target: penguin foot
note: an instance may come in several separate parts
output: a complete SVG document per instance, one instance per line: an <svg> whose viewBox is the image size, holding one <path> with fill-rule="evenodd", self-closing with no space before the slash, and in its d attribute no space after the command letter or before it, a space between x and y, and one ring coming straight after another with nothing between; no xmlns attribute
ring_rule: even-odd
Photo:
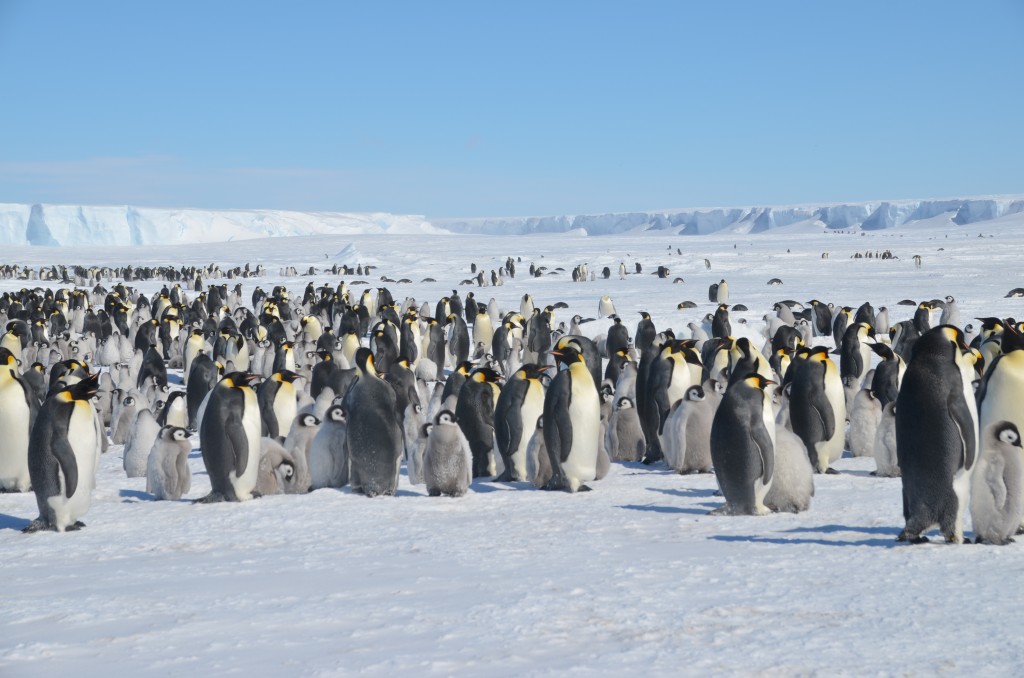
<svg viewBox="0 0 1024 678"><path fill-rule="evenodd" d="M592 491L592 488L584 484L580 484L576 491L579 492L587 492Z"/></svg>
<svg viewBox="0 0 1024 678"><path fill-rule="evenodd" d="M656 453L645 456L641 462L644 465L652 465L664 459L664 455Z"/></svg>
<svg viewBox="0 0 1024 678"><path fill-rule="evenodd" d="M831 467L830 467L825 470L825 474L828 475L837 475L841 473L837 470Z"/></svg>
<svg viewBox="0 0 1024 678"><path fill-rule="evenodd" d="M222 502L226 500L224 496L220 493L210 492L210 493L198 499L192 501L193 504L202 504L217 503Z"/></svg>
<svg viewBox="0 0 1024 678"><path fill-rule="evenodd" d="M74 524L69 525L64 529L68 532L80 530L86 526L84 522L80 521L76 521Z"/></svg>
<svg viewBox="0 0 1024 678"><path fill-rule="evenodd" d="M877 471L872 471L868 474L871 476L876 476L878 475Z"/></svg>
<svg viewBox="0 0 1024 678"><path fill-rule="evenodd" d="M514 481L511 472L506 466L506 470L501 474L494 478L492 482L496 482L505 483Z"/></svg>
<svg viewBox="0 0 1024 678"><path fill-rule="evenodd" d="M1017 535L1024 535L1024 525L1023 525L1019 527L1018 528L1015 533Z"/></svg>
<svg viewBox="0 0 1024 678"><path fill-rule="evenodd" d="M728 504L725 504L717 508L709 511L708 511L707 515L714 516L720 516L733 515Z"/></svg>
<svg viewBox="0 0 1024 678"><path fill-rule="evenodd" d="M29 534L45 530L56 531L56 528L39 517L31 522L21 530L22 533Z"/></svg>
<svg viewBox="0 0 1024 678"><path fill-rule="evenodd" d="M262 493L255 491L254 490L251 494L252 499L258 499L262 497L263 495Z"/></svg>

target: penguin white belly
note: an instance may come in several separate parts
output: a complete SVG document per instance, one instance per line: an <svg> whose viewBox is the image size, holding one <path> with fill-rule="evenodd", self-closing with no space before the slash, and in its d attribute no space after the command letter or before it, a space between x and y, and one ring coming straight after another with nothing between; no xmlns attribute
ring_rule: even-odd
<svg viewBox="0 0 1024 678"><path fill-rule="evenodd" d="M531 384L527 391L521 410L522 424L522 435L517 449L513 451L512 462L518 474L520 479L527 479L527 449L536 429L537 420L543 413L544 394L543 389L540 385Z"/></svg>
<svg viewBox="0 0 1024 678"><path fill-rule="evenodd" d="M297 415L297 400L293 383L288 382L282 382L274 400L273 407L274 413L278 423L279 436L287 437L291 429L293 423Z"/></svg>
<svg viewBox="0 0 1024 678"><path fill-rule="evenodd" d="M960 368L963 387L963 397L971 414L973 431L961 432L964 437L973 434L975 443L975 459L971 467L958 470L953 479L953 489L957 499L957 517L955 525L955 539L957 543L962 543L963 521L963 515L968 504L971 485L972 472L976 466L979 455L983 453L980 447L982 442L979 435L979 420L972 381L973 377L973 367L969 365L962 358L957 361Z"/></svg>
<svg viewBox="0 0 1024 678"><path fill-rule="evenodd" d="M247 387L244 391L243 429L247 438L248 450L248 458L246 468L239 478L233 469L229 474L229 480L239 501L252 500L252 492L256 485L261 452L260 442L261 436L261 421L255 393Z"/></svg>
<svg viewBox="0 0 1024 678"><path fill-rule="evenodd" d="M772 449L768 451L762 451L762 455L767 454L772 455L774 468L774 456L776 444L776 432L775 415L769 394L765 392L763 396L762 415L763 424L770 438ZM771 487L774 475L765 483L760 476L755 480L754 485L755 511L759 514L765 514L771 512L764 504L764 500Z"/></svg>
<svg viewBox="0 0 1024 678"><path fill-rule="evenodd" d="M1021 403L1024 398L1024 365L1013 364L1024 360L1018 360L1015 354L1004 355L1000 362L1002 368L990 375L986 390L986 396L980 411L980 429L985 430L993 423L1000 421L1010 421L1017 425L1019 430L1024 430L1024 413L1021 409Z"/></svg>
<svg viewBox="0 0 1024 678"><path fill-rule="evenodd" d="M568 457L562 464L563 471L569 483L570 491L576 492L581 485L596 478L597 459L599 450L600 422L600 403L597 392L589 378L585 380L581 377L572 379L572 398L568 410L568 416L572 424L572 443ZM584 371L583 376L589 376Z"/></svg>
<svg viewBox="0 0 1024 678"><path fill-rule="evenodd" d="M672 373L672 377L666 390L669 407L685 397L686 391L692 384L690 371L686 363L682 361L677 361Z"/></svg>
<svg viewBox="0 0 1024 678"><path fill-rule="evenodd" d="M18 337L9 332L4 334L0 340L0 348L6 348L11 351L15 358L19 360L21 359L22 348L21 341Z"/></svg>
<svg viewBox="0 0 1024 678"><path fill-rule="evenodd" d="M864 384L864 380L867 374L870 369L872 352L870 348L870 345L865 342L861 341L859 345L859 351L861 355L862 365L860 373L858 376L858 385L861 386Z"/></svg>
<svg viewBox="0 0 1024 678"><path fill-rule="evenodd" d="M65 497L65 482L63 473L59 474L61 490L58 495L48 498L47 502L54 513L54 527L62 532L87 513L91 505L91 494L95 484L100 444L97 428L91 406L84 401L76 401L67 429L67 437L74 455L78 474L78 481L75 492L69 497Z"/></svg>
<svg viewBox="0 0 1024 678"><path fill-rule="evenodd" d="M825 395L833 409L835 425L833 435L830 439L821 442L816 445L819 457L827 457L829 464L841 458L844 451L846 422L845 390L842 383L837 374L831 380L826 375L825 384Z"/></svg>
<svg viewBox="0 0 1024 678"><path fill-rule="evenodd" d="M0 387L0 431L3 431L3 437L0 441L0 488L22 492L26 491L31 487L28 467L28 445L30 432L28 424L30 416L29 407L24 397L24 391L16 381L10 379L4 386Z"/></svg>

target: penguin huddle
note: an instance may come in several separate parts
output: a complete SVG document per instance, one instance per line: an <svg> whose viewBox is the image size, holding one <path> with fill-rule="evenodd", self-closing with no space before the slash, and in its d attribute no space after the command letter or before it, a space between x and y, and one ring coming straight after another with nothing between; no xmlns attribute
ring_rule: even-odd
<svg viewBox="0 0 1024 678"><path fill-rule="evenodd" d="M123 446L125 475L144 478L155 499L179 500L192 488L187 456L195 433L211 488L197 503L248 501L263 494L346 487L369 497L396 495L402 469L431 496L464 496L476 478L576 493L589 490L609 472L611 461L667 467L678 474L714 473L725 503L714 514L749 515L809 509L816 474L830 473L843 452L875 457L878 477L901 476L905 525L899 540L919 543L936 526L949 542L964 542L963 517L970 506L976 541L1006 544L1023 524L1024 485L1018 401L1024 387L1024 340L1014 319L983 318L961 330L954 298L917 302L912 318L891 324L886 307L836 307L821 301L779 301L764 318L763 346L735 333L725 279L708 291L715 309L680 332L658 327L643 310L632 334L607 294L597 304L605 332L584 336L584 317L558 318L563 303L538 304L526 293L511 310L454 290L433 305L407 298L399 304L385 286L354 293L347 283L308 285L296 295L281 285L243 297L241 285L210 284L190 291L178 283L224 274L210 266L204 270L127 269L109 291L100 282L109 269L49 269L41 279L91 283L92 289L28 289L0 296L0 429L0 491L35 492L40 515L25 530L78 530L89 507L99 457L111 442ZM160 274L175 280L149 299L126 282Z"/></svg>

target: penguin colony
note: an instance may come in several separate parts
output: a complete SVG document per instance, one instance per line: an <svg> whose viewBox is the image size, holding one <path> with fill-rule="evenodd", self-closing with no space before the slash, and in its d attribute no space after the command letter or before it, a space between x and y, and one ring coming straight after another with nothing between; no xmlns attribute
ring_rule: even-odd
<svg viewBox="0 0 1024 678"><path fill-rule="evenodd" d="M297 296L281 285L243 299L242 286L208 283L210 279L259 277L265 270L247 266L232 268L0 267L0 277L36 281L40 285L0 296L0 492L35 492L39 514L24 530L80 530L91 500L99 457L111 443L122 445L126 476L147 478L147 491L157 499L180 500L192 487L187 459L196 435L212 489L195 503L246 501L267 493L299 493L346 486L367 496L395 495L402 466L431 495L464 496L475 477L573 493L587 491L608 472L611 461L663 465L679 473L715 473L724 502L717 515L806 511L814 494L813 474L829 472L844 452L876 458L877 476L901 477L905 526L897 539L918 544L936 527L948 542L964 543L964 515L969 507L977 543L1006 544L1024 528L1024 454L1020 398L1024 391L1024 323L989 316L962 328L955 298L917 302L912 320L890 323L887 309L780 300L764 318L763 345L733 336L726 279L708 289L714 310L681 331L656 327L649 314L641 311L633 334L607 294L600 297L596 315L612 319L607 333L586 337L582 315L559 323L560 304L540 306L526 293L512 309L453 291L432 306L407 297L399 304L387 287L352 290L348 283L306 286ZM136 280L164 280L167 284L151 299L130 286ZM516 273L512 257L490 277L493 286ZM371 267L334 267L331 274L369 276ZM573 271L574 282L596 279L584 264ZM545 267L530 266L530 276L546 275Z"/></svg>

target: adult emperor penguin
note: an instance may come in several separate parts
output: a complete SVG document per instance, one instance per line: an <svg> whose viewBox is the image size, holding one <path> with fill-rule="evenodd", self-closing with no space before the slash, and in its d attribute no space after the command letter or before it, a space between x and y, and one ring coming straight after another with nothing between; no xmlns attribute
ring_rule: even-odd
<svg viewBox="0 0 1024 678"><path fill-rule="evenodd" d="M968 351L959 328L940 325L924 333L916 343L895 406L897 456L903 482L903 510L906 523L897 540L918 543L928 540L922 534L937 525L948 542L963 543L962 519L970 486L971 474L977 458L978 418L971 377L973 366L963 355Z"/></svg>
<svg viewBox="0 0 1024 678"><path fill-rule="evenodd" d="M710 513L718 515L764 515L770 511L764 504L764 499L771 486L774 472L775 424L772 400L764 390L771 383L755 372L729 386L713 420L711 430L711 453L715 474L726 504Z"/></svg>
<svg viewBox="0 0 1024 678"><path fill-rule="evenodd" d="M842 379L852 378L858 387L863 385L865 376L870 368L870 357L872 353L868 339L874 337L874 333L869 324L858 322L849 325L841 336L842 340L840 358L840 375Z"/></svg>
<svg viewBox="0 0 1024 678"><path fill-rule="evenodd" d="M828 357L828 348L821 346L808 349L802 349L797 353L802 358L791 362L790 418L792 429L805 443L812 465L818 473L835 473L830 466L832 462L841 458L845 441L846 406L843 386L837 367Z"/></svg>
<svg viewBox="0 0 1024 678"><path fill-rule="evenodd" d="M30 436L38 405L31 387L23 381L18 372L16 358L7 348L0 348L0 431L4 431L0 439L0 492L26 492L30 487L30 480L28 454Z"/></svg>
<svg viewBox="0 0 1024 678"><path fill-rule="evenodd" d="M185 347L183 353L183 383L187 386L193 361L202 352L209 349L202 330L194 327L191 331L185 343Z"/></svg>
<svg viewBox="0 0 1024 678"><path fill-rule="evenodd" d="M501 390L494 411L495 445L506 469L495 481L502 482L527 480L526 461L526 450L535 429L537 420L543 412L544 390L541 380L542 373L548 369L548 365L526 364L516 371Z"/></svg>
<svg viewBox="0 0 1024 678"><path fill-rule="evenodd" d="M201 418L199 429L202 457L210 479L211 491L205 496L197 500L197 504L225 501L243 501L252 499L257 480L260 454L261 421L257 396L249 384L256 379L256 375L240 372L233 372L224 376L209 394L205 411Z"/></svg>
<svg viewBox="0 0 1024 678"><path fill-rule="evenodd" d="M344 397L343 404L347 417L346 446L349 460L350 480L353 489L370 497L381 495L394 495L397 489L401 458L403 451L403 437L394 389L380 377L374 365L372 352L367 348L360 348L356 354L357 378Z"/></svg>
<svg viewBox="0 0 1024 678"><path fill-rule="evenodd" d="M543 412L545 445L551 462L552 478L545 487L549 489L565 489L572 493L591 489L584 483L596 479L600 442L600 397L581 354L570 346L557 351L565 368L552 381L545 395Z"/></svg>
<svg viewBox="0 0 1024 678"><path fill-rule="evenodd" d="M1014 423L1007 421L999 421L983 429L982 452L972 478L971 506L972 524L976 543L985 543L1001 545L1013 542L1012 535L1018 532L1024 512L1024 502L1022 498L1022 486L1024 482L1024 452L1022 448L1020 431Z"/></svg>
<svg viewBox="0 0 1024 678"><path fill-rule="evenodd" d="M294 382L301 377L296 373L289 370L282 370L272 374L270 378L259 385L257 389L257 399L259 406L262 424L261 433L280 442L286 438L297 415L297 398Z"/></svg>
<svg viewBox="0 0 1024 678"><path fill-rule="evenodd" d="M459 426L468 441L472 453L473 465L473 477L481 477L494 474L495 470L492 466L492 458L495 442L495 407L500 395L499 374L490 368L477 368L472 371L458 393L455 415Z"/></svg>
<svg viewBox="0 0 1024 678"><path fill-rule="evenodd" d="M91 375L54 393L42 404L32 429L29 445L28 458L31 483L39 510L39 516L23 529L24 533L47 529L61 532L80 529L85 526L79 519L85 515L91 505L91 493L94 487L101 446L101 429L90 401L97 391L98 376Z"/></svg>

